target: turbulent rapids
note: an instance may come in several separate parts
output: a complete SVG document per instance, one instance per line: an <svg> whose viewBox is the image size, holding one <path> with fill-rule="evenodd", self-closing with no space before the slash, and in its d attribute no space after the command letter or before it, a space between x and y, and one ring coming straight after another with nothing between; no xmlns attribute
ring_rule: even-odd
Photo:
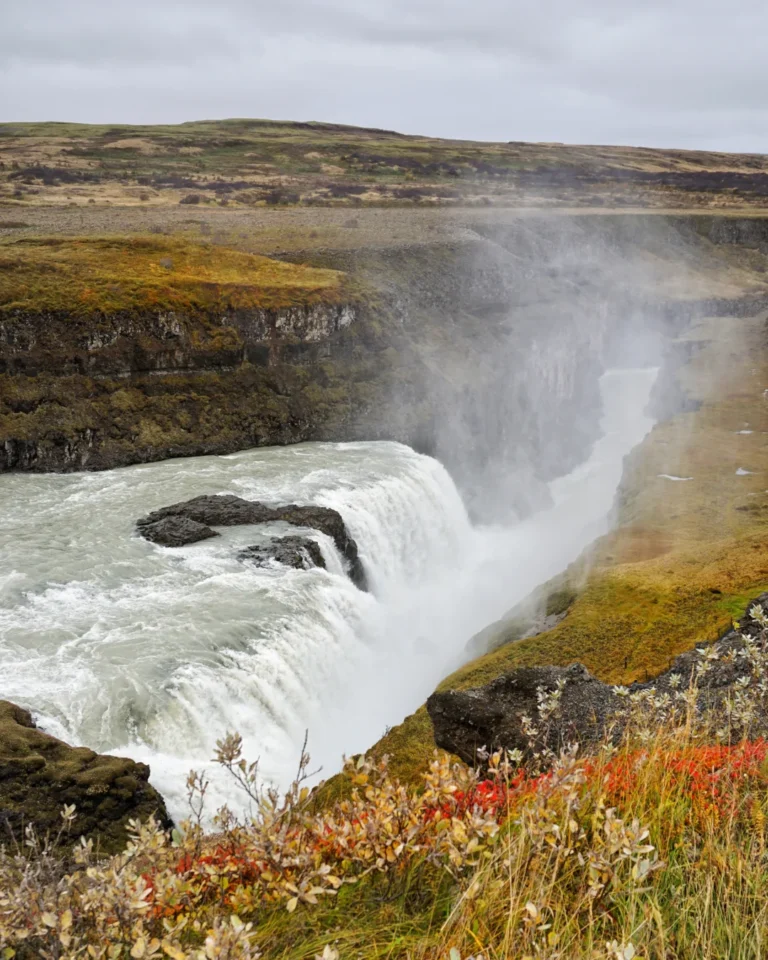
<svg viewBox="0 0 768 960"><path fill-rule="evenodd" d="M69 741L148 761L172 812L182 812L184 779L189 767L205 768L217 739L230 729L242 733L249 757L260 757L263 776L283 782L293 770L306 728L314 761L333 773L343 753L362 751L427 697L443 674L459 663L468 639L569 563L606 525L625 455L653 425L644 413L656 371L610 371L601 381L604 404L603 436L584 465L550 485L551 506L516 526L473 527L452 479L438 462L397 443L312 444L166 462L92 474L0 477L2 568L0 572L0 655L3 697L32 709L45 729ZM258 568L236 559L239 549L294 530L283 523L223 529L221 537L174 550L153 545L135 535L134 520L154 509L196 495L222 493L273 503L313 503L338 509L358 546L372 592L362 592L346 577L332 539L315 532L328 569ZM213 778L214 802L232 801L224 782Z"/></svg>

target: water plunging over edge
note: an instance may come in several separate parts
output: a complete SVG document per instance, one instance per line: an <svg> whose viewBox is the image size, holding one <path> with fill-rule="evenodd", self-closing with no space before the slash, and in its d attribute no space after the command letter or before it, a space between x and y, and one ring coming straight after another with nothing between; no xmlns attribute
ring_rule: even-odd
<svg viewBox="0 0 768 960"><path fill-rule="evenodd" d="M0 477L4 569L0 570L0 657L4 665L2 696L33 709L46 729L68 741L147 761L173 815L183 815L185 773L209 764L217 737L237 729L265 776L283 782L293 773L305 728L310 730L310 751L327 776L339 767L342 754L363 751L422 702L444 675L461 662L468 639L568 565L595 537L605 532L624 457L653 426L644 411L656 373L653 369L609 371L601 380L604 403L603 434L585 464L549 485L553 505L516 526L472 528L452 480L440 464L397 443L310 444L145 465L95 474ZM339 509L359 546L374 592L362 594L345 577L331 540L317 534L329 570L255 569L236 561L237 550L283 528L231 528L218 539L174 551L154 546L133 536L133 521L153 508L201 493L227 493L275 502L315 502ZM227 782L213 775L211 808L234 799Z"/></svg>

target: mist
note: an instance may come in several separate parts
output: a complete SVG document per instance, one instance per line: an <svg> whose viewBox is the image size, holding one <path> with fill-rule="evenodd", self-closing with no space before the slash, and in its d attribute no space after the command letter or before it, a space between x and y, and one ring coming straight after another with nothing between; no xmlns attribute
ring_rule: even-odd
<svg viewBox="0 0 768 960"><path fill-rule="evenodd" d="M396 258L359 262L367 280L387 293L396 292L407 350L422 351L423 364L416 375L428 414L414 423L414 396L392 393L383 418L393 425L392 436L442 461L456 483L473 520L488 523L519 521L552 502L547 484L585 461L599 436L603 405L598 380L608 368L673 367L682 361L671 344L696 307L702 271L713 264L699 237L687 236L661 218L534 215L501 220L491 214L456 223L460 243L410 251L406 270ZM656 416L675 412L681 401L670 393L671 375L653 394ZM683 289L690 300L670 307L670 301Z"/></svg>
<svg viewBox="0 0 768 960"><path fill-rule="evenodd" d="M659 419L683 409L687 400L673 373L691 351L675 341L696 310L702 272L715 264L705 243L653 218L606 222L602 217L521 217L502 225L491 215L456 224L455 239L392 252L357 252L356 268L380 293L399 336L392 390L351 443L322 442L147 464L91 474L2 477L4 548L11 572L0 584L0 632L6 697L33 708L43 727L68 741L146 761L173 814L183 813L185 775L192 766L212 776L211 805L237 803L228 784L209 767L217 739L236 729L267 780L283 784L290 780L307 729L313 761L326 777L339 769L342 755L364 751L421 704L447 674L493 646L493 629L539 586L560 573L614 523L625 462ZM360 551L372 592L353 586L331 541L316 534L327 569L252 568L237 559L237 550L284 529L234 528L215 540L173 550L154 546L134 536L135 520L153 509L200 494L228 493L269 502L317 503L339 510ZM670 293L683 287L692 295L670 308ZM683 267L670 268L664 254L672 249Z"/></svg>

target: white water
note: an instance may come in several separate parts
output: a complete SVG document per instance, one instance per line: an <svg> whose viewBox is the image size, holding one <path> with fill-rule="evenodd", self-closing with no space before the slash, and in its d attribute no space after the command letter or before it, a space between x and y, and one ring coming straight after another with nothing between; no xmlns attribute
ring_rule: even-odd
<svg viewBox="0 0 768 960"><path fill-rule="evenodd" d="M472 528L451 478L439 463L396 443L312 444L166 462L94 474L0 476L0 696L32 708L45 728L69 741L149 761L153 780L176 815L184 815L183 788L187 770L208 766L216 739L230 729L241 732L250 758L261 757L263 775L283 782L294 771L304 730L309 727L312 758L334 773L343 753L362 751L427 697L441 677L460 662L467 640L572 561L593 538L605 531L624 456L653 425L643 413L656 371L613 371L603 376L604 434L585 464L550 485L553 506L514 527ZM357 542L374 592L362 593L345 577L331 541L318 534L329 570L256 569L235 559L236 550L289 527L231 527L219 538L174 551L154 546L132 535L134 520L155 508L204 493L227 493L274 502L315 502L339 509ZM234 802L228 784L213 772L213 803Z"/></svg>

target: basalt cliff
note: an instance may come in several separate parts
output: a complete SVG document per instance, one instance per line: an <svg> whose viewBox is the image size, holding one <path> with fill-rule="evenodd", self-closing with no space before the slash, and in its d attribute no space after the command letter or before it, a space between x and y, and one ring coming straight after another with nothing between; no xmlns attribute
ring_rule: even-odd
<svg viewBox="0 0 768 960"><path fill-rule="evenodd" d="M455 219L435 242L391 242L355 250L311 247L270 260L211 244L152 238L21 240L0 247L0 469L33 471L99 469L178 456L223 453L248 447L314 440L398 439L442 459L458 481L471 508L480 515L508 502L520 514L539 502L541 482L579 463L599 431L598 373L611 364L681 363L688 347L672 342L693 316L752 311L767 289L759 273L739 267L737 250L760 260L768 239L768 221L695 217L666 219L640 215L508 216L483 221ZM656 400L666 414L682 408L686 399L668 392ZM546 441L554 434L564 439L556 447Z"/></svg>

